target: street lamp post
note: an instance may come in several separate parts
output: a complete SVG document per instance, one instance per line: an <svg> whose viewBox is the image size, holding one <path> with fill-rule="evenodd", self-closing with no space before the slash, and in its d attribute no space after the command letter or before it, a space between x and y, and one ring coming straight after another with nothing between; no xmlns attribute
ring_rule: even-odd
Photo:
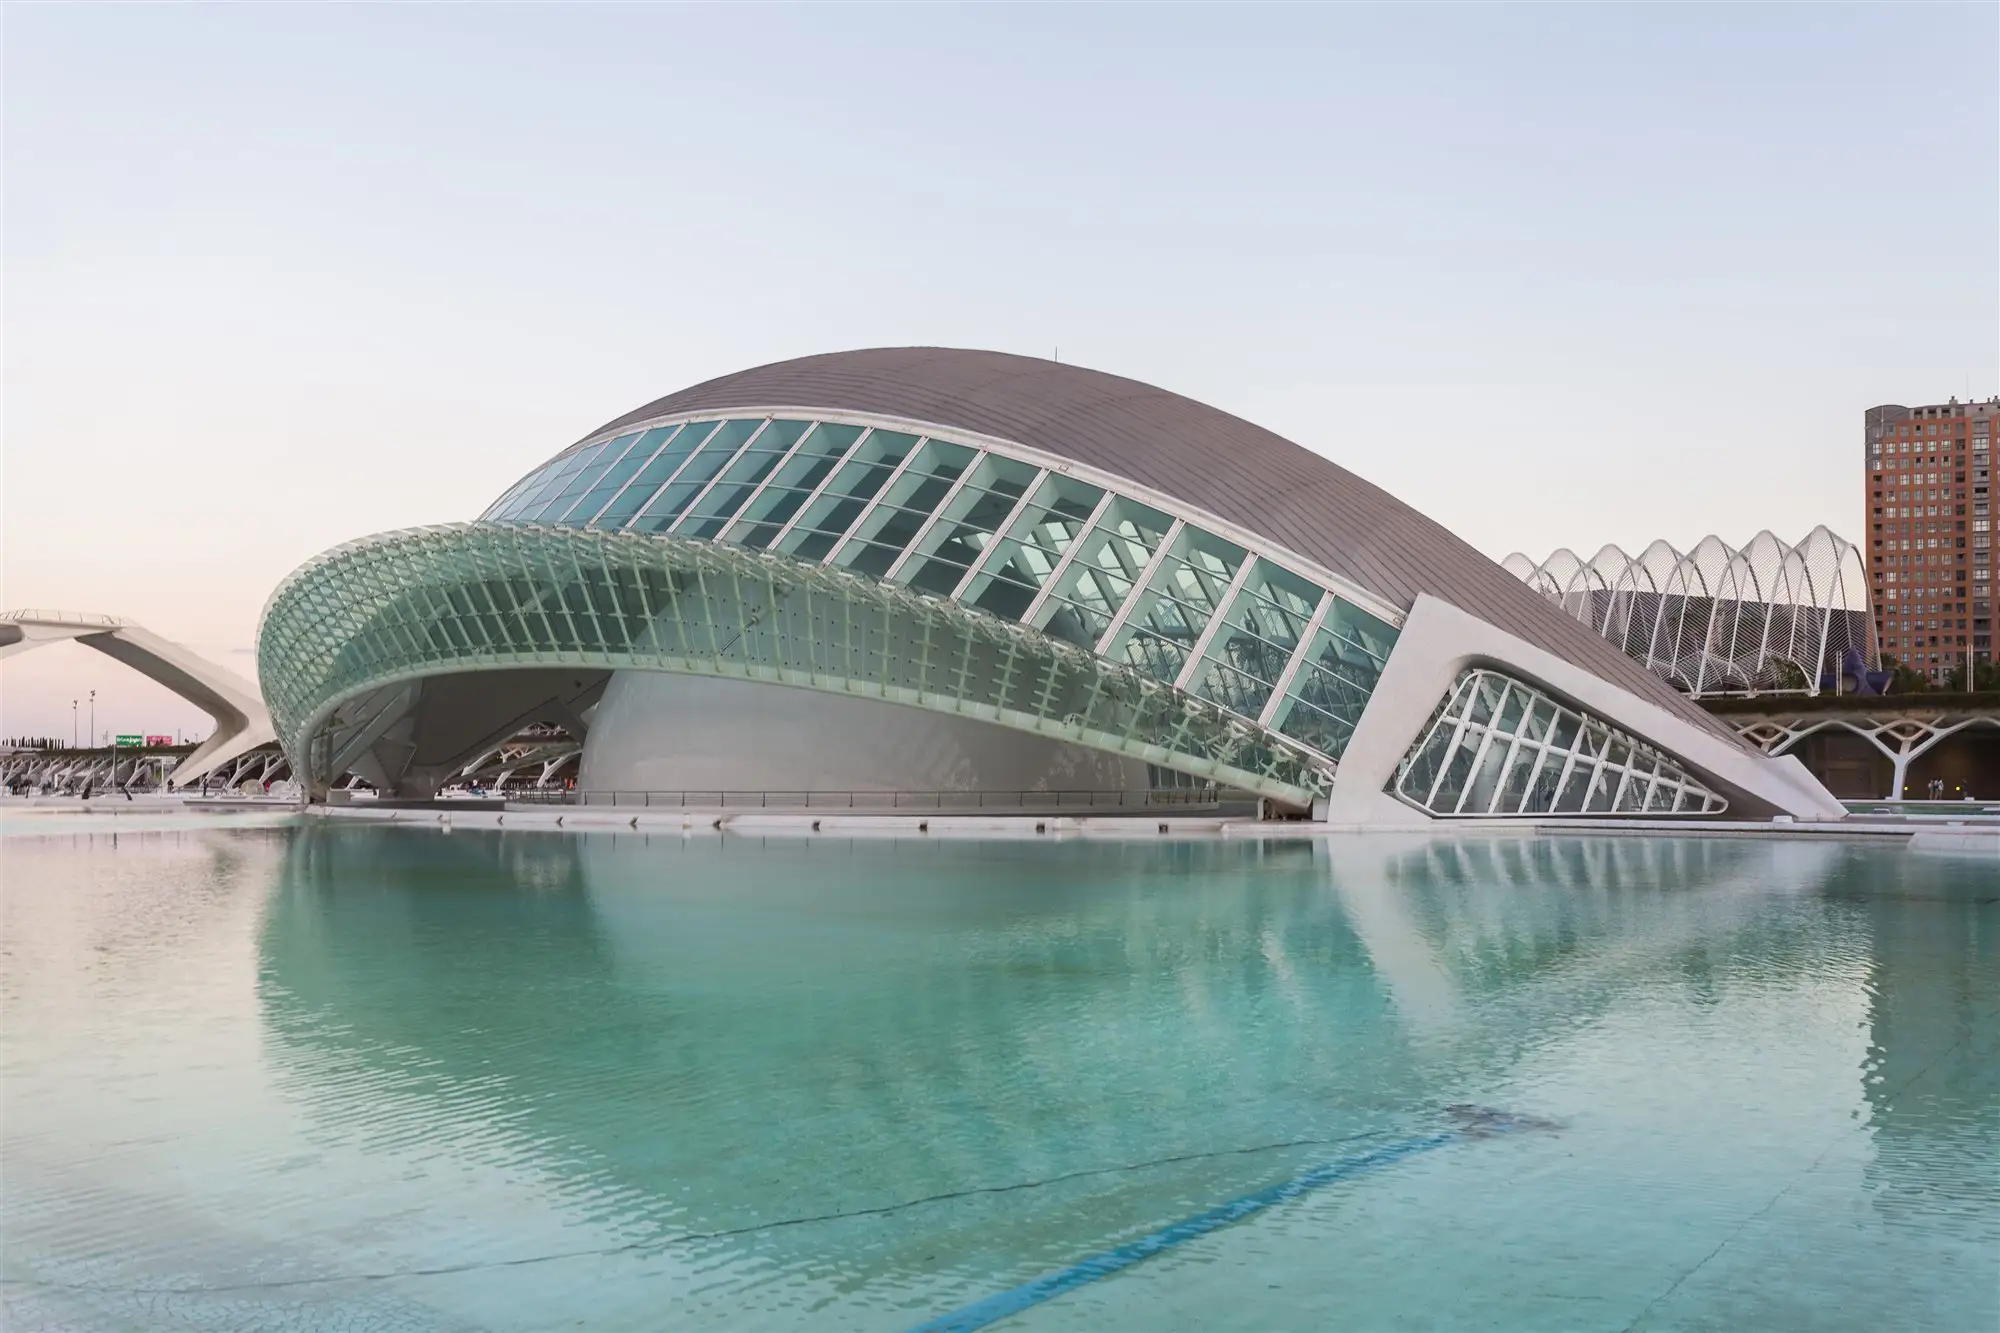
<svg viewBox="0 0 2000 1333"><path fill-rule="evenodd" d="M78 749L78 731L77 727L78 717L78 700L72 699L72 749Z"/></svg>
<svg viewBox="0 0 2000 1333"><path fill-rule="evenodd" d="M89 691L89 702L90 706L89 719L94 737L97 733L94 724L94 703L96 691L93 689Z"/></svg>

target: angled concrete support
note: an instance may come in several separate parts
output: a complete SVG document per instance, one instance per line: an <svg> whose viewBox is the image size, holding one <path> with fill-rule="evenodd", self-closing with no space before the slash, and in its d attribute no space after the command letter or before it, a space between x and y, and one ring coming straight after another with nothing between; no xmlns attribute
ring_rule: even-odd
<svg viewBox="0 0 2000 1333"><path fill-rule="evenodd" d="M170 784L182 787L275 738L270 716L255 686L240 676L136 624L115 617L45 610L21 610L0 613L0 659L59 641L75 641L116 659L198 706L216 722L209 739L179 763L169 776Z"/></svg>

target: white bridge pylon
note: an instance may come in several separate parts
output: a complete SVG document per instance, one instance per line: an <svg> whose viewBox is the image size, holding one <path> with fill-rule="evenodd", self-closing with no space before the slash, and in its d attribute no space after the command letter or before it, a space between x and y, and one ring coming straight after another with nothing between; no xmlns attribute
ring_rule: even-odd
<svg viewBox="0 0 2000 1333"><path fill-rule="evenodd" d="M102 652L154 680L205 711L216 723L210 738L178 764L168 778L171 786L191 783L250 750L276 739L270 716L257 688L244 678L143 627L117 617L70 612L26 609L0 612L0 659L56 642L73 641Z"/></svg>

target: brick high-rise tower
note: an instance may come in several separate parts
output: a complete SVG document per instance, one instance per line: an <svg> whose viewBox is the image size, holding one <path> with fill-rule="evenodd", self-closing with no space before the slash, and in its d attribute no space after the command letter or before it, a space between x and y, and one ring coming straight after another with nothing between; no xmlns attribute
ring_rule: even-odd
<svg viewBox="0 0 2000 1333"><path fill-rule="evenodd" d="M2000 396L1986 401L1910 407L1883 404L1865 413L1865 487L1869 518L1866 546L1874 613L1882 652L1938 681L1971 657L1981 662L1993 661L1993 586L1999 581L1991 518L1992 443L2000 413Z"/></svg>

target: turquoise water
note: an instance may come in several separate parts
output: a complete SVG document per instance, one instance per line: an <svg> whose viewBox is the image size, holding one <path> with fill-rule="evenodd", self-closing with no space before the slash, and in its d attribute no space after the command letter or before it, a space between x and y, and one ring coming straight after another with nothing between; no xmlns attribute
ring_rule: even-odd
<svg viewBox="0 0 2000 1333"><path fill-rule="evenodd" d="M2000 864L1858 844L1696 839L1350 839L1322 842L752 840L629 834L476 833L261 820L55 816L5 822L1 1315L8 1329L912 1329L1142 1237L1165 1236L1140 1262L1027 1299L997 1329L1993 1329L2000 1307ZM1277 1201L1189 1235L1186 1220L1260 1193Z"/></svg>

